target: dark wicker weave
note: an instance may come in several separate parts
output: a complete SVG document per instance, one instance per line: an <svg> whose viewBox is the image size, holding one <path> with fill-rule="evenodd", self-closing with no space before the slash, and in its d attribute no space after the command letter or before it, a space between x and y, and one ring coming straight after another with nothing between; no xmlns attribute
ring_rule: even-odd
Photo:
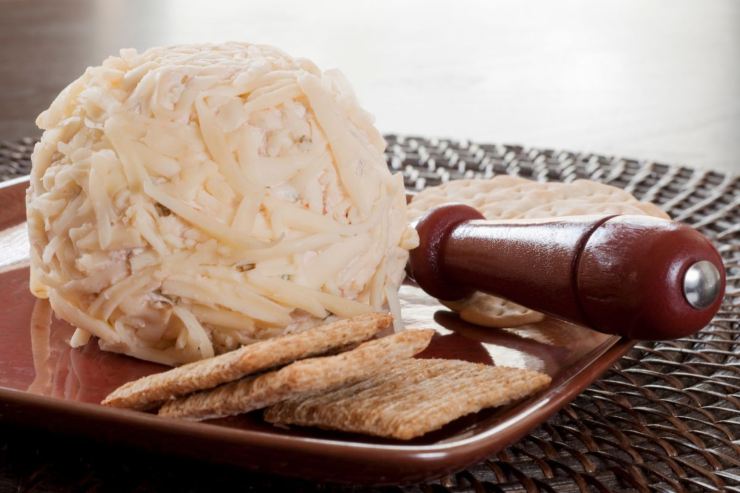
<svg viewBox="0 0 740 493"><path fill-rule="evenodd" d="M429 484L381 489L376 491L475 492L666 491L740 491L740 182L737 176L661 164L587 154L414 137L388 136L388 163L394 170L403 171L409 189L418 189L450 179L508 173L541 180L568 181L585 177L627 189L639 198L659 204L676 219L695 226L715 241L723 255L728 272L728 288L724 305L713 323L695 336L675 341L639 344L610 371L544 425L507 450L466 470ZM88 442L69 445L71 439L2 426L0 434L0 491L13 490L217 491L234 489L254 491L375 491L371 489L312 484L302 481L246 473L221 466L211 466ZM0 180L28 173L31 140L0 144Z"/></svg>

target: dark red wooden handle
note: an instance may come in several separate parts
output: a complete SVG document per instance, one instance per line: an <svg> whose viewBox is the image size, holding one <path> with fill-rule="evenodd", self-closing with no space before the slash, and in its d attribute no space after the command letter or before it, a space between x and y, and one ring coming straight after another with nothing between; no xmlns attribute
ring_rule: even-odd
<svg viewBox="0 0 740 493"><path fill-rule="evenodd" d="M709 240L692 228L678 223L645 216L581 216L532 221L486 221L479 212L467 206L454 204L434 209L419 221L420 246L411 252L410 265L411 274L423 289L439 299L452 300L460 299L477 290L501 296L541 312L604 332L639 339L668 339L686 336L704 327L719 308L724 291L725 273L721 258ZM705 289L702 304L692 299L691 284L697 265L716 269L714 284Z"/></svg>

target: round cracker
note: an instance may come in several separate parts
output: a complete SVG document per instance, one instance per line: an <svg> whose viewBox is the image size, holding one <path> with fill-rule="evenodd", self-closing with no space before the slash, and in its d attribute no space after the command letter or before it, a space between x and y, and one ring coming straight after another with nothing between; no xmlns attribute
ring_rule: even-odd
<svg viewBox="0 0 740 493"><path fill-rule="evenodd" d="M474 324L487 327L502 328L518 326L538 322L544 319L544 315L540 313L505 299L478 292L463 300L454 302L440 301L446 306L457 312L461 319Z"/></svg>
<svg viewBox="0 0 740 493"><path fill-rule="evenodd" d="M629 193L619 188L587 180L578 180L568 183L532 181L518 177L499 175L489 180L471 179L451 181L441 185L427 188L416 194L408 207L407 217L410 222L416 220L430 210L443 204L453 202L466 204L476 208L488 219L493 220L525 218L529 219L598 214L617 214L646 215L667 219L671 218L655 204L639 201ZM444 304L457 312L462 319L475 324L490 327L512 327L536 322L543 319L544 315L506 300L483 293L476 293L465 300Z"/></svg>

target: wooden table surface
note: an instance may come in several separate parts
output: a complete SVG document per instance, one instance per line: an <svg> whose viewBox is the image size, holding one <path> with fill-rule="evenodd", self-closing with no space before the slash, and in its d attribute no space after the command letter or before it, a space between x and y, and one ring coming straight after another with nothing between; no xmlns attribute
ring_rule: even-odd
<svg viewBox="0 0 740 493"><path fill-rule="evenodd" d="M39 135L33 121L59 90L89 66L122 48L176 43L239 40L276 44L293 55L309 57L325 68L339 67L346 73L367 109L375 114L381 131L502 142L611 154L732 171L740 171L740 5L736 0L528 1L434 2L415 0L382 3L371 0L349 2L320 0L302 1L88 0L0 0L0 140Z"/></svg>

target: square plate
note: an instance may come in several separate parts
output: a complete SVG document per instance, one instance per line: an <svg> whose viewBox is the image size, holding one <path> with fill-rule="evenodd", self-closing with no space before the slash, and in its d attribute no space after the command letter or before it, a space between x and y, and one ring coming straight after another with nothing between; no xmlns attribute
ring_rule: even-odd
<svg viewBox="0 0 740 493"><path fill-rule="evenodd" d="M24 196L28 180L17 180L0 185L0 374L0 419L82 434L110 442L141 446L171 454L183 454L209 461L223 462L250 469L328 481L381 484L420 481L462 469L512 444L557 411L603 373L633 345L631 341L551 319L517 328L503 329L480 328L462 321L411 283L401 287L402 312L407 327L434 327L438 332L429 348L418 357L443 357L538 370L548 373L553 379L551 386L541 393L510 406L469 415L423 437L406 442L302 428L280 429L262 421L260 412L199 423L164 419L151 414L103 407L98 404L105 395L127 381L165 369L162 366L99 350L95 343L73 350L67 345L74 328L53 316L48 301L35 299L28 290L28 242L26 233Z"/></svg>

